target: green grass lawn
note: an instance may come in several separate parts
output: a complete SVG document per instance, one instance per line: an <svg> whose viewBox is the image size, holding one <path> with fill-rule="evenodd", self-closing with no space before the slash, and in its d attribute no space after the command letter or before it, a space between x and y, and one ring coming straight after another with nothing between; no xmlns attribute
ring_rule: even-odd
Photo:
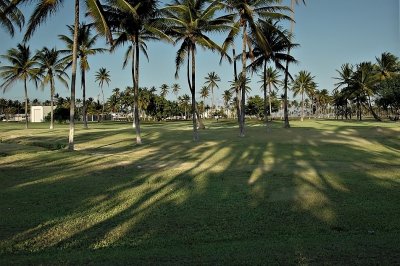
<svg viewBox="0 0 400 266"><path fill-rule="evenodd" d="M281 122L274 122L269 132L257 121L248 122L246 138L239 138L237 125L232 121L206 122L207 129L200 131L200 143L192 142L191 122L143 123L143 145L135 145L132 124L120 123L90 124L90 129L85 130L78 123L75 137L77 152L66 151L68 129L67 125L56 125L56 130L50 131L47 124L31 124L30 130L23 130L24 124L0 123L0 265L57 264L139 264L255 264L272 265L276 264L389 265L400 264L400 123L388 123L305 120L291 122L292 128L283 130Z"/></svg>

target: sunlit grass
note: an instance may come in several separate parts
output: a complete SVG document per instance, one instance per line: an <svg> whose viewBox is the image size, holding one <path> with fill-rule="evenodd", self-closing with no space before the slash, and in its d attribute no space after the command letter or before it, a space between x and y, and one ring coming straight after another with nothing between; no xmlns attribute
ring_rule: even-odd
<svg viewBox="0 0 400 266"><path fill-rule="evenodd" d="M92 123L86 131L78 123L75 137L77 152L66 151L68 125L56 125L56 130L50 131L47 124L31 124L30 130L24 130L22 124L0 123L0 264L279 264L395 264L400 262L398 243L400 236L400 127L398 123L389 123L334 121L316 121L307 119L303 122L293 120L291 129L283 129L281 122L275 121L267 132L260 121L249 121L245 138L239 138L235 121L206 121L206 130L200 131L200 142L192 143L191 122L143 123L143 145L135 145L133 125L126 123Z"/></svg>

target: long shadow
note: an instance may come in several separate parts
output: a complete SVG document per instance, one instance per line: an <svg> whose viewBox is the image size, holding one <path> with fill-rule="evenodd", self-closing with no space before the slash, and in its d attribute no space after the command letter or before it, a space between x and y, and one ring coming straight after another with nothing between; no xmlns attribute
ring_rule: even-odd
<svg viewBox="0 0 400 266"><path fill-rule="evenodd" d="M1 189L0 211L9 217L0 221L0 262L43 264L129 264L363 264L395 264L399 262L400 250L396 244L400 234L399 213L400 189L400 156L397 150L398 131L386 127L384 135L393 137L393 141L377 138L370 129L343 126L331 132L304 127L285 130L274 127L267 135L262 127L247 128L248 138L238 138L232 129L214 128L202 134L203 142L195 144L181 139L190 139L191 132L149 127L143 131L149 137L143 146L135 146L126 139L126 132L120 135L121 141L104 145L104 140L116 132L95 133L100 143L76 154L62 151L40 152L40 158L31 153L16 161L11 154L0 166L1 173L9 173L13 180ZM90 132L84 132L83 139L90 139Z"/></svg>

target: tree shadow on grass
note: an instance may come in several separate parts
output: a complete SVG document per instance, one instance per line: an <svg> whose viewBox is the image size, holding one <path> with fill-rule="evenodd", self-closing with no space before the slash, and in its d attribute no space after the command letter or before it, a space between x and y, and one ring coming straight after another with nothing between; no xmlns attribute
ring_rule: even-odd
<svg viewBox="0 0 400 266"><path fill-rule="evenodd" d="M10 174L15 180L1 189L0 212L7 214L7 219L0 221L0 251L3 257L0 262L31 263L128 264L175 264L179 263L216 264L368 264L384 263L393 264L399 261L400 250L395 243L400 236L399 213L399 158L396 147L382 141L358 128L343 127L331 132L304 127L287 130L273 128L267 136L262 127L248 128L248 138L238 138L231 129L215 128L203 134L204 142L194 143L176 138L177 132L168 130L148 131L150 137L144 146L104 145L106 139L112 132L97 135L100 144L75 153L61 151L43 152L20 159L10 156L0 163L0 169ZM191 137L191 131L179 131L179 137ZM386 129L385 134L396 135L398 131Z"/></svg>

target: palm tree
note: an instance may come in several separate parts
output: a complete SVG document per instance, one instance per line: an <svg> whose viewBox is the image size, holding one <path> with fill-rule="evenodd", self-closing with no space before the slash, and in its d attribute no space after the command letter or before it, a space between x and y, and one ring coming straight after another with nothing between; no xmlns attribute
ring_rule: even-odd
<svg viewBox="0 0 400 266"><path fill-rule="evenodd" d="M291 56L286 54L287 47L295 47L298 45L290 43L288 37L289 33L280 26L279 27L278 21L269 20L260 20L257 24L258 28L265 38L268 43L269 43L270 51L263 50L263 44L259 43L258 39L253 37L256 33L255 31L250 37L253 50L247 54L247 58L251 58L253 61L248 67L254 71L261 69L263 72L262 77L264 96L264 114L266 126L268 122L268 115L266 103L267 85L267 81L273 78L275 84L272 84L275 86L280 83L278 80L278 70L284 71L285 69L283 63L287 61L296 62L296 60ZM266 66L269 61L275 65L276 70ZM270 116L272 112L271 101L270 103ZM269 88L270 92L271 88Z"/></svg>
<svg viewBox="0 0 400 266"><path fill-rule="evenodd" d="M324 114L324 110L326 113L327 105L331 102L331 98L328 91L325 89L323 89L319 91L318 90L317 99L319 107L319 114L323 116Z"/></svg>
<svg viewBox="0 0 400 266"><path fill-rule="evenodd" d="M262 84L261 88L263 92L264 96L264 116L267 124L268 118L268 113L271 117L272 113L272 88L277 89L279 88L277 86L281 84L280 77L278 70L268 66L261 76L261 80L259 82L263 83ZM267 101L267 87L268 89L268 98L269 112L268 112Z"/></svg>
<svg viewBox="0 0 400 266"><path fill-rule="evenodd" d="M374 67L371 62L364 62L357 65L356 69L353 73L352 77L350 81L350 87L358 96L358 104L360 107L360 101L363 97L367 99L368 105L369 110L373 116L377 121L381 121L380 117L377 115L373 109L371 101L371 97L374 93L374 87L376 80L374 74ZM361 119L361 109L359 108L360 121Z"/></svg>
<svg viewBox="0 0 400 266"><path fill-rule="evenodd" d="M206 86L202 86L202 87L200 91L200 97L203 98L204 102L209 96L210 92L209 87Z"/></svg>
<svg viewBox="0 0 400 266"><path fill-rule="evenodd" d="M105 68L101 68L96 72L95 77L95 81L98 82L99 85L101 89L102 97L102 112L101 116L104 120L104 105L105 107L104 95L103 86L105 81L106 82L108 87L110 82L111 81L109 71Z"/></svg>
<svg viewBox="0 0 400 266"><path fill-rule="evenodd" d="M286 128L290 128L289 118L288 113L288 89L289 69L289 61L286 61L284 84L284 127ZM305 0L291 0L291 8L292 12L291 19L290 38L293 36L294 30L294 24L295 4L300 4L298 3L303 2L303 4L305 4ZM288 56L289 54L290 56L291 48L289 45L287 52Z"/></svg>
<svg viewBox="0 0 400 266"><path fill-rule="evenodd" d="M134 99L133 104L134 122L136 133L136 144L142 144L141 137L139 111L139 77L140 49L148 59L148 56L146 51L147 47L145 42L149 40L160 40L158 39L168 40L167 36L161 28L158 18L157 1L155 0L126 0L122 1L112 1L113 9L110 10L110 22L117 36L116 40L113 44L112 50L127 43L130 44L125 55L124 68L129 60L130 58L132 61L132 65L131 72L133 85Z"/></svg>
<svg viewBox="0 0 400 266"><path fill-rule="evenodd" d="M242 27L242 77L245 81L246 77L246 64L248 49L250 53L251 47L249 46L248 33L248 27L250 28L254 37L258 42L262 50L271 53L271 46L262 33L256 22L260 19L274 18L277 19L289 19L286 15L278 12L280 11L288 10L288 8L284 6L275 6L270 4L280 3L282 1L276 0L226 0L226 9L230 12L235 12L239 20L233 25ZM238 88L240 94L240 103L238 112L239 118L239 125L240 131L239 136L244 137L245 135L245 99L246 89L244 88ZM232 40L238 31L234 27L231 31L228 38L228 42L232 43Z"/></svg>
<svg viewBox="0 0 400 266"><path fill-rule="evenodd" d="M184 96L178 97L178 101L180 104L184 109L185 117L185 121L187 118L187 109L189 105L190 100L190 96L186 94L182 95Z"/></svg>
<svg viewBox="0 0 400 266"><path fill-rule="evenodd" d="M219 82L221 81L220 77L213 71L214 72L209 72L205 78L206 81L205 84L210 91L211 89L212 104L212 108L216 109L215 108L214 97L214 88L219 88L218 83Z"/></svg>
<svg viewBox="0 0 400 266"><path fill-rule="evenodd" d="M10 0L4 0L0 1L0 25L12 36L14 36L15 31L14 24L19 27L20 31L25 22L23 14Z"/></svg>
<svg viewBox="0 0 400 266"><path fill-rule="evenodd" d="M352 65L348 63L342 65L340 70L336 70L337 74L338 72L338 77L333 78L339 81L335 84L336 87L333 92L337 92L341 87L342 89L340 94L344 99L341 100L345 103L344 109L346 120L347 118L347 106L349 97L351 93L349 93L350 89L351 78L352 78L354 70Z"/></svg>
<svg viewBox="0 0 400 266"><path fill-rule="evenodd" d="M233 92L235 92L239 89L237 88L244 88L245 93L247 94L251 91L251 87L249 86L250 80L250 78L244 76L240 73L237 80L231 81L231 86L230 90Z"/></svg>
<svg viewBox="0 0 400 266"><path fill-rule="evenodd" d="M94 24L90 24L80 23L78 29L78 56L80 65L81 79L81 85L83 96L83 116L84 128L88 128L87 120L86 91L86 72L90 70L90 66L88 60L89 55L94 55L108 51L103 48L96 48L92 47L96 44L99 34L92 35L92 28ZM74 35L74 26L67 26L69 30L71 37L64 35L59 35L59 39L63 41L68 48L60 51L68 55L64 59L70 63L72 62L73 48L73 39L70 38Z"/></svg>
<svg viewBox="0 0 400 266"><path fill-rule="evenodd" d="M233 96L232 92L228 90L225 90L223 94L224 105L226 109L227 114L226 114L228 117L229 105L230 101L232 100L232 96Z"/></svg>
<svg viewBox="0 0 400 266"><path fill-rule="evenodd" d="M24 37L24 41L29 40L39 26L46 21L49 16L56 14L58 10L63 4L64 0L53 1L41 0L12 0L15 5L29 2L27 3L37 2L29 21L26 32ZM76 74L76 68L78 48L78 30L79 24L80 4L80 0L75 0L74 5L74 32L72 54L72 65L71 86L70 109L69 138L68 150L74 150L74 139L75 123L74 119L75 111L75 96ZM107 37L110 42L112 37L108 27L106 17L105 19L103 8L98 0L85 0L90 15L95 20L97 29L102 31Z"/></svg>
<svg viewBox="0 0 400 266"><path fill-rule="evenodd" d="M209 88L206 86L202 86L202 87L199 94L201 95L199 96L203 99L204 103L209 96ZM207 111L206 114L207 112L207 116L208 118L208 109L205 111Z"/></svg>
<svg viewBox="0 0 400 266"><path fill-rule="evenodd" d="M175 95L175 97L177 97L179 92L181 88L179 84L175 83L171 86L172 90L172 91Z"/></svg>
<svg viewBox="0 0 400 266"><path fill-rule="evenodd" d="M400 65L399 58L392 54L387 52L383 53L382 53L380 57L376 57L376 61L375 70L377 73L377 78L380 80L384 80L391 77L397 73L400 69Z"/></svg>
<svg viewBox="0 0 400 266"><path fill-rule="evenodd" d="M24 44L18 44L16 48L9 49L6 54L1 56L3 58L8 61L11 65L0 66L0 77L4 79L4 82L0 86L1 89L3 89L3 93L11 87L18 81L23 81L24 85L25 99L25 128L28 129L28 94L27 83L28 79L34 81L36 86L40 75L40 69L36 67L37 63L34 56L32 55L29 47Z"/></svg>
<svg viewBox="0 0 400 266"><path fill-rule="evenodd" d="M292 89L294 93L294 97L295 97L300 94L301 94L301 101L302 105L301 112L301 121L305 120L304 119L304 94L306 94L310 95L315 88L316 87L316 83L314 81L315 76L311 76L311 73L307 71L303 70L302 69L295 77L293 84Z"/></svg>
<svg viewBox="0 0 400 266"><path fill-rule="evenodd" d="M40 69L43 74L43 79L41 83L42 88L49 83L50 87L50 102L51 106L50 125L50 129L54 129L54 110L53 112L54 105L55 83L55 78L68 89L68 84L65 78L69 78L65 70L65 66L64 61L61 57L61 52L54 48L50 49L45 46L43 49L37 52L36 58L38 65Z"/></svg>
<svg viewBox="0 0 400 266"><path fill-rule="evenodd" d="M166 98L167 95L169 91L169 86L166 84L162 84L160 88L160 95L162 98Z"/></svg>
<svg viewBox="0 0 400 266"><path fill-rule="evenodd" d="M163 10L165 13L165 22L170 29L166 31L171 37L175 38L175 43L182 42L180 47L177 52L176 61L176 78L178 78L178 73L187 56L187 76L188 84L192 97L192 107L193 133L193 140L197 142L199 138L197 129L196 108L196 47L200 46L206 49L217 50L222 51L222 48L209 38L206 33L218 32L229 29L226 25L231 21L226 17L216 17L217 13L223 8L223 5L217 1L211 2L204 0L174 0L172 4L166 6ZM190 60L191 62L191 71L190 68Z"/></svg>

